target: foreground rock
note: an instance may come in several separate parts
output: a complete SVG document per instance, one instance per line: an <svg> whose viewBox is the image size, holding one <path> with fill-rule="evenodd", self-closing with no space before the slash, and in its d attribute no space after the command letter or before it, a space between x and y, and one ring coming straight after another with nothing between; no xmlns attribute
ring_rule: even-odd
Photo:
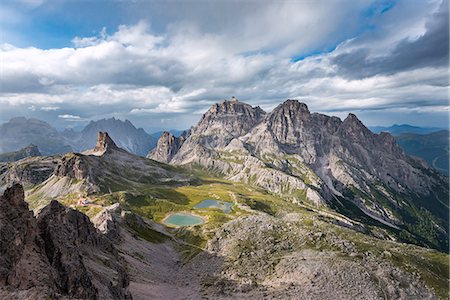
<svg viewBox="0 0 450 300"><path fill-rule="evenodd" d="M49 297L56 298L60 297L90 299L102 298L107 299L124 299L131 298L128 289L128 279L123 262L111 242L98 231L84 214L65 207L54 200L43 209L36 219L24 200L23 186L16 184L6 190L0 201L0 298L5 299L35 299Z"/></svg>

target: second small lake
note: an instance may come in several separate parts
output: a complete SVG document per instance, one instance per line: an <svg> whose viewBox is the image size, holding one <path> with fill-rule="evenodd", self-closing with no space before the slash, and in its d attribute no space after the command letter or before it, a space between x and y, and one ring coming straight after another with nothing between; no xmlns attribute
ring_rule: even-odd
<svg viewBox="0 0 450 300"><path fill-rule="evenodd" d="M204 223L204 221L201 217L194 215L186 213L174 213L167 217L163 222L164 224L177 227L188 226L199 225Z"/></svg>
<svg viewBox="0 0 450 300"><path fill-rule="evenodd" d="M206 199L205 199L195 206L194 205L194 209L199 209L214 208L222 210L225 213L229 213L231 212L231 208L233 205L233 203L218 200Z"/></svg>

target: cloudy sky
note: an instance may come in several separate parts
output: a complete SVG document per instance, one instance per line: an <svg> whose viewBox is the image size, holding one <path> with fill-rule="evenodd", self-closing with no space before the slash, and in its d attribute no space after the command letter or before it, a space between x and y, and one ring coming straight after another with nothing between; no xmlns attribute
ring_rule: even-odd
<svg viewBox="0 0 450 300"><path fill-rule="evenodd" d="M390 125L396 123L406 123L424 126L448 127L449 0L419 0L371 1L367 0L281 1L132 1L3 0L0 4L0 123L19 115L43 119L59 128L83 126L88 120L110 117L126 118L149 131L172 128L183 129L193 125L211 104L232 96L269 111L287 98L298 99L308 104L310 110L343 117L353 111L368 125Z"/></svg>

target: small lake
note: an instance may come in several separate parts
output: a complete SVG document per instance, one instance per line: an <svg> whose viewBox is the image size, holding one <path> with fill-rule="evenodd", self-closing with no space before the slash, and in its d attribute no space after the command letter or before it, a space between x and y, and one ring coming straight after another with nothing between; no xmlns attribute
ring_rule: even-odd
<svg viewBox="0 0 450 300"><path fill-rule="evenodd" d="M206 199L195 206L194 205L194 209L195 209L216 208L221 210L225 213L229 213L231 212L231 208L233 205L233 203L218 200Z"/></svg>
<svg viewBox="0 0 450 300"><path fill-rule="evenodd" d="M173 214L172 214L163 221L164 224L177 227L188 226L199 225L204 223L204 221L201 217L186 213L175 213Z"/></svg>

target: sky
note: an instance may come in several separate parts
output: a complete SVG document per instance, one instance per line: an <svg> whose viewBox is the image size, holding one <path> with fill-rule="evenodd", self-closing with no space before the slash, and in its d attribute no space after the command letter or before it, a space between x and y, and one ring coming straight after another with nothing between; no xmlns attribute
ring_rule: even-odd
<svg viewBox="0 0 450 300"><path fill-rule="evenodd" d="M307 104L310 110L344 118L350 112L355 113L367 126L405 124L448 128L449 104L448 100L449 72L449 0L384 0L246 1L202 0L195 1L85 0L81 1L47 0L2 0L0 6L0 123L16 116L35 117L46 121L58 128L80 128L91 120L114 117L129 120L148 131L167 129L186 129L197 122L210 105L235 96L241 101L260 107L269 112L286 99L297 99Z"/></svg>

